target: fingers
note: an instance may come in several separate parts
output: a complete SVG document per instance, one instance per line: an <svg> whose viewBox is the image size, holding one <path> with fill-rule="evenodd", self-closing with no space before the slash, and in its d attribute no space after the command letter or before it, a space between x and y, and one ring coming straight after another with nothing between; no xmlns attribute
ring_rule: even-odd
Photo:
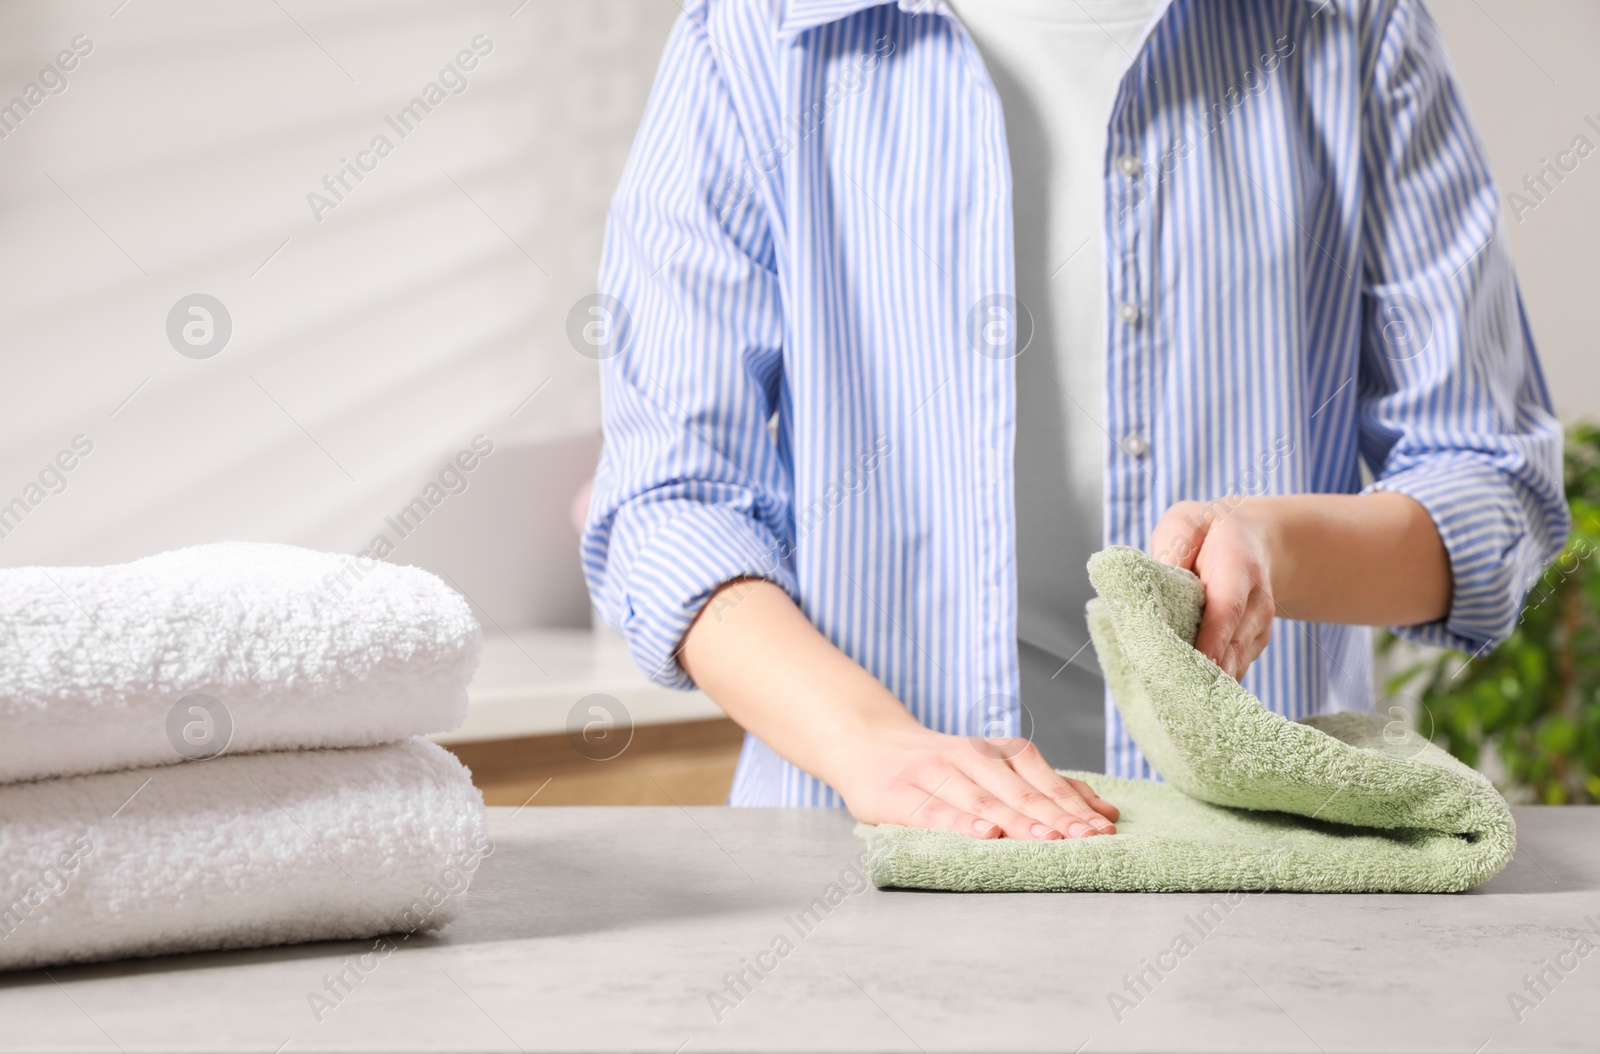
<svg viewBox="0 0 1600 1054"><path fill-rule="evenodd" d="M1067 777L1063 777L1091 807L1114 823L1120 818L1120 810L1115 806L1097 796L1090 786L1083 781Z"/></svg>
<svg viewBox="0 0 1600 1054"><path fill-rule="evenodd" d="M1000 827L992 822L955 806L933 794L914 790L906 796L906 825L948 830L959 834L981 839L998 838L1004 833Z"/></svg>
<svg viewBox="0 0 1600 1054"><path fill-rule="evenodd" d="M1242 624L1254 585L1249 576L1241 570L1235 568L1224 576L1214 573L1206 583L1205 604L1194 647L1232 675L1232 651L1238 630Z"/></svg>
<svg viewBox="0 0 1600 1054"><path fill-rule="evenodd" d="M1044 840L1066 837L1065 829L1045 822L1041 817L1015 809L999 796L967 776L958 773L947 780L939 792L939 797L957 808L998 826L1006 837L1021 839Z"/></svg>
<svg viewBox="0 0 1600 1054"><path fill-rule="evenodd" d="M979 838L1006 837L1029 840L1060 839L1065 835L1010 807L980 787L951 765L932 789L911 788L904 801L907 806L907 825L942 828Z"/></svg>
<svg viewBox="0 0 1600 1054"><path fill-rule="evenodd" d="M1005 762L978 757L974 772L967 772L947 760L924 769L916 783L906 782L896 796L898 821L912 826L941 829L976 838L1006 837L1025 840L1049 840L1114 833L1119 810L1096 796L1084 782L1065 778L1052 770L1031 742L1011 763L1023 766L1021 774Z"/></svg>
<svg viewBox="0 0 1600 1054"><path fill-rule="evenodd" d="M978 762L963 769L973 782L983 789L983 805L993 798L1050 829L1069 837L1080 837L1098 832L1095 821L1106 824L1105 818L1091 808L1074 792L1064 795L1059 802L1048 793L1022 777L1007 764L978 759L975 755L973 760ZM1037 748L1030 743L1022 752L1038 758ZM982 808L973 808L981 815L990 815Z"/></svg>
<svg viewBox="0 0 1600 1054"><path fill-rule="evenodd" d="M1252 662L1260 655L1268 642L1275 609L1271 596L1244 571L1236 571L1220 582L1214 579L1208 586L1205 608L1194 646L1236 680L1242 678Z"/></svg>
<svg viewBox="0 0 1600 1054"><path fill-rule="evenodd" d="M1084 807L1089 811L1087 822L1092 829L1100 833L1114 833L1117 810L1099 798L1081 781L1068 780L1053 769L1037 749L1023 751L1013 761L1013 767L1020 776L1047 795L1064 811L1081 814Z"/></svg>
<svg viewBox="0 0 1600 1054"><path fill-rule="evenodd" d="M1266 646L1275 609L1270 589L1268 528L1260 516L1224 515L1236 507L1186 501L1175 503L1161 519L1151 537L1151 552L1167 563L1188 567L1199 576L1205 588L1205 604L1193 646L1235 679L1241 678Z"/></svg>
<svg viewBox="0 0 1600 1054"><path fill-rule="evenodd" d="M1240 680L1255 660L1261 655L1269 642L1272 622L1275 612L1275 606L1270 594L1258 588L1252 595L1236 639L1237 671L1230 674Z"/></svg>

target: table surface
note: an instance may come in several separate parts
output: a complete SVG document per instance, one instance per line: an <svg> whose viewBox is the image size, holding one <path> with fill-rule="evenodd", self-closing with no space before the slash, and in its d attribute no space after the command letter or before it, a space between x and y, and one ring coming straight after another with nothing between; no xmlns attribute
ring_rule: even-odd
<svg viewBox="0 0 1600 1054"><path fill-rule="evenodd" d="M660 808L491 809L494 852L481 866L463 915L438 936L406 939L318 1020L309 997L329 973L372 949L371 940L162 958L0 976L0 1050L406 1051L709 1050L1113 1050L1427 1051L1594 1050L1600 1047L1600 957L1570 954L1581 933L1600 947L1600 807L1518 809L1521 848L1504 873L1465 895L1247 895L1214 922L1199 921L1210 895L850 893L860 848L842 811ZM1518 1016L1508 995L1524 991L1524 976L1562 958L1572 968ZM1126 995L1125 978L1148 962L1168 965L1137 1002ZM756 962L741 993L725 994L726 976ZM799 913L831 895L836 903L804 920Z"/></svg>

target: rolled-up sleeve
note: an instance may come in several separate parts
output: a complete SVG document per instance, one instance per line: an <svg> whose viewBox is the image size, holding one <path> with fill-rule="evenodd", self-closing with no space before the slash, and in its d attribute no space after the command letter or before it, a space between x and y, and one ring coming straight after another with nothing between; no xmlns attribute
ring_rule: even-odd
<svg viewBox="0 0 1600 1054"><path fill-rule="evenodd" d="M1476 653L1504 639L1515 627L1525 594L1562 545L1570 524L1562 487L1561 438L1520 299L1487 159L1452 73L1436 25L1420 2L1398 0L1374 5L1370 90L1364 102L1363 348L1359 395L1362 452L1377 476L1370 489L1405 493L1425 507L1437 525L1451 563L1453 598L1449 614L1438 622L1396 629L1410 639Z"/></svg>
<svg viewBox="0 0 1600 1054"><path fill-rule="evenodd" d="M590 594L604 619L626 637L637 664L656 682L679 689L693 686L676 660L680 640L713 591L728 580L763 577L797 595L790 558L790 485L768 426L778 399L782 361L782 301L759 169L753 168L729 87L704 21L704 4L690 2L670 36L645 114L609 213L594 317L604 337L595 354L601 359L603 445L582 540L582 557Z"/></svg>

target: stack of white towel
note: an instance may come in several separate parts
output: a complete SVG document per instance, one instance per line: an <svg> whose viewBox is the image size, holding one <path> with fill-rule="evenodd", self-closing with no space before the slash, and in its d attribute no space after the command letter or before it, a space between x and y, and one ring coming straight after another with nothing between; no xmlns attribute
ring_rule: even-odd
<svg viewBox="0 0 1600 1054"><path fill-rule="evenodd" d="M458 761L420 735L457 728L466 716L466 687L477 665L482 634L465 601L436 577L419 569L278 545L229 543L194 547L112 567L0 570L0 969L204 949L233 948L433 929L458 913L471 874L490 851L481 796Z"/></svg>

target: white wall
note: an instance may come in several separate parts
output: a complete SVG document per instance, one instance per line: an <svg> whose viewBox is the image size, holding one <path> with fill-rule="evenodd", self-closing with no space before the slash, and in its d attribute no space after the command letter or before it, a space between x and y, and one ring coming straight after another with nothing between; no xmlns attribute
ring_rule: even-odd
<svg viewBox="0 0 1600 1054"><path fill-rule="evenodd" d="M1558 410L1565 420L1600 419L1600 357L1595 344L1600 305L1600 83L1600 5L1590 0L1432 0L1430 6L1446 37L1461 82L1487 146L1506 209L1507 234L1518 269L1526 305ZM1531 210L1506 201L1547 159L1552 162L1582 134L1596 150Z"/></svg>
<svg viewBox="0 0 1600 1054"><path fill-rule="evenodd" d="M332 5L298 1L37 3L0 7L0 101L11 98L81 34L76 68L0 141L0 326L6 382L0 388L0 504L17 495L78 434L94 448L0 543L0 565L111 562L210 539L259 538L355 552L386 530L385 517L421 493L449 456L483 433L496 450L406 545L434 554L456 550L459 574L502 596L499 616L513 622L586 620L567 508L593 457L598 415L596 368L566 338L568 309L594 286L600 226L677 6L669 0L350 1ZM186 358L168 342L167 313L190 293L213 294L232 316L232 339L215 358ZM385 123L477 37L476 68L405 139ZM342 202L315 218L306 194L381 132L395 148ZM520 555L478 544L473 518L454 515L470 497L482 515L526 518L526 540L560 571L540 578ZM518 525L480 524L500 544Z"/></svg>
<svg viewBox="0 0 1600 1054"><path fill-rule="evenodd" d="M0 6L0 101L11 98L80 33L94 47L0 145L0 362L0 504L18 495L79 434L94 448L0 543L0 565L112 562L203 540L247 537L355 552L389 529L384 518L419 495L452 454L483 433L497 449L396 553L446 571L500 623L578 623L587 617L566 510L593 457L598 416L595 365L574 350L566 334L568 310L594 286L601 223L677 4L670 0L343 0L32 2ZM1436 0L1435 7L1505 188L1583 133L1600 145L1584 114L1600 114L1600 6L1589 0ZM1548 372L1564 417L1600 417L1600 372L1592 346L1600 255L1600 154L1508 230ZM174 303L193 292L215 295L232 315L232 340L215 358L185 358L168 341L165 322ZM453 94L403 141L384 123L479 34L494 46ZM395 150L318 223L306 198L337 165L384 132Z"/></svg>

